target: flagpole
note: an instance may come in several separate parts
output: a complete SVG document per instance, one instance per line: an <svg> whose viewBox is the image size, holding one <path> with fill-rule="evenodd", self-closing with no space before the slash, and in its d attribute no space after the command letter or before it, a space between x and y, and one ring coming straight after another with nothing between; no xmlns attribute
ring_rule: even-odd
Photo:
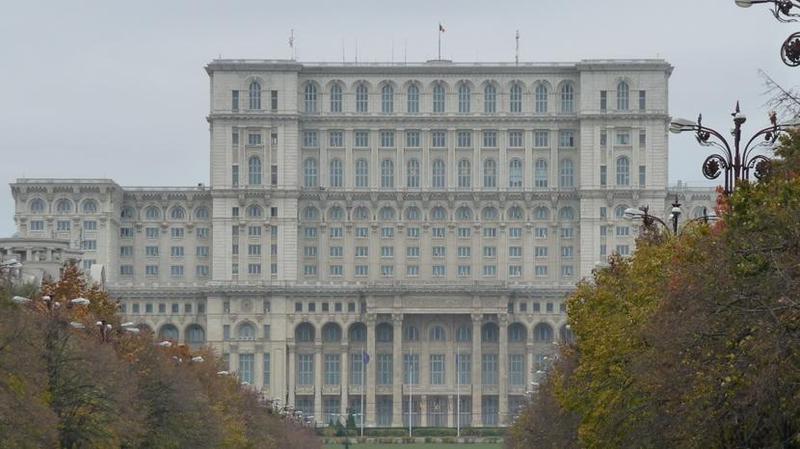
<svg viewBox="0 0 800 449"><path fill-rule="evenodd" d="M441 60L441 33L442 35L441 28L441 24L439 24L438 35L438 60Z"/></svg>
<svg viewBox="0 0 800 449"><path fill-rule="evenodd" d="M460 360L459 345L458 336L456 336L456 398L457 403L456 406L456 412L457 438L461 437L460 436L460 382Z"/></svg>
<svg viewBox="0 0 800 449"><path fill-rule="evenodd" d="M362 351L362 363L361 384L362 388L361 389L361 431L360 433L362 438L364 435L364 392L366 387L365 382L365 374L366 366L364 353Z"/></svg>
<svg viewBox="0 0 800 449"><path fill-rule="evenodd" d="M409 411L409 420L408 418L409 426L409 437L413 436L412 435L412 386L411 388L413 373L412 375L413 361L413 349L409 348L408 376L408 381Z"/></svg>

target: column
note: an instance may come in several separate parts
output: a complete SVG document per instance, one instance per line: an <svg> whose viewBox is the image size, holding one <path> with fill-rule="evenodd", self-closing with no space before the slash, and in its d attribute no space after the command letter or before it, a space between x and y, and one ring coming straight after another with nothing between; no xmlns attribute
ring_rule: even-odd
<svg viewBox="0 0 800 449"><path fill-rule="evenodd" d="M529 329L526 345L526 361L527 365L525 381L525 391L533 390L533 385L530 384L536 381L537 377L535 373L536 370L535 365L533 344L531 341L532 337L532 333Z"/></svg>
<svg viewBox="0 0 800 449"><path fill-rule="evenodd" d="M454 395L448 395L447 398L447 418L446 423L447 427L456 427L456 422L454 418L454 413L456 412L456 408L455 404L456 396Z"/></svg>
<svg viewBox="0 0 800 449"><path fill-rule="evenodd" d="M420 409L420 427L428 427L427 416L427 395L424 394L419 397ZM420 380L420 384L422 384L421 379Z"/></svg>
<svg viewBox="0 0 800 449"><path fill-rule="evenodd" d="M341 374L340 389L341 387L340 396L340 412L346 420L346 416L348 406L349 366L349 343L347 330L346 327L343 331L343 338L341 348Z"/></svg>
<svg viewBox="0 0 800 449"><path fill-rule="evenodd" d="M324 423L322 409L322 391L323 379L322 375L323 371L322 354L322 346L320 341L315 342L314 363L314 407L315 419L317 423Z"/></svg>
<svg viewBox="0 0 800 449"><path fill-rule="evenodd" d="M289 358L288 367L288 401L286 405L290 405L294 406L295 402L296 378L295 369L296 371L296 364L295 357L296 349L294 343L288 343L288 360Z"/></svg>
<svg viewBox="0 0 800 449"><path fill-rule="evenodd" d="M402 427L402 392L403 376L402 331L402 324L403 314L393 314L393 367L393 388L392 393L393 395L392 427Z"/></svg>
<svg viewBox="0 0 800 449"><path fill-rule="evenodd" d="M499 373L498 397L499 418L498 422L501 427L507 423L508 411L508 346L507 342L508 338L508 315L502 314L499 321L499 346L498 365ZM504 296L503 304L507 303L507 298Z"/></svg>
<svg viewBox="0 0 800 449"><path fill-rule="evenodd" d="M369 362L366 367L366 376L364 388L366 388L366 402L365 406L366 412L365 427L374 427L376 420L375 408L376 402L375 386L376 374L375 334L376 318L374 314L367 315L367 352L370 358Z"/></svg>
<svg viewBox="0 0 800 449"><path fill-rule="evenodd" d="M475 313L471 315L473 324L472 339L472 420L472 427L482 427L482 415L481 410L482 390L481 367L482 361L481 338L482 314Z"/></svg>

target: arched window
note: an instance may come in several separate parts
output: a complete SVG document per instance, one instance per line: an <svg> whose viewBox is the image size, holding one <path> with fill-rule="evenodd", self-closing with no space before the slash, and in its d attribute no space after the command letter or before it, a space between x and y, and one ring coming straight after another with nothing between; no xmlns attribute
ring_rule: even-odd
<svg viewBox="0 0 800 449"><path fill-rule="evenodd" d="M630 183L630 162L628 158L623 156L616 159L616 184L619 186L628 186Z"/></svg>
<svg viewBox="0 0 800 449"><path fill-rule="evenodd" d="M177 342L179 338L179 331L174 325L170 324L165 324L160 328L159 333L159 338L162 340L171 340L169 341Z"/></svg>
<svg viewBox="0 0 800 449"><path fill-rule="evenodd" d="M442 342L446 341L446 336L444 328L440 326L435 326L430 329L429 334L429 341L434 342Z"/></svg>
<svg viewBox="0 0 800 449"><path fill-rule="evenodd" d="M388 114L393 113L394 105L394 90L392 86L386 83L382 88L381 103L381 109L382 113Z"/></svg>
<svg viewBox="0 0 800 449"><path fill-rule="evenodd" d="M421 218L421 213L419 208L412 206L407 208L405 212L406 218L406 220L413 221L419 221Z"/></svg>
<svg viewBox="0 0 800 449"><path fill-rule="evenodd" d="M545 84L541 83L535 88L535 112L540 114L547 113L548 109L548 90Z"/></svg>
<svg viewBox="0 0 800 449"><path fill-rule="evenodd" d="M319 213L318 209L312 206L309 206L304 209L303 216L305 221L318 221L319 219Z"/></svg>
<svg viewBox="0 0 800 449"><path fill-rule="evenodd" d="M617 88L617 110L622 111L629 111L629 87L627 83L623 81L619 81Z"/></svg>
<svg viewBox="0 0 800 449"><path fill-rule="evenodd" d="M535 163L535 171L534 175L535 187L540 188L544 188L548 187L548 165L546 159L537 159Z"/></svg>
<svg viewBox="0 0 800 449"><path fill-rule="evenodd" d="M260 84L256 81L252 81L249 86L249 109L254 110L261 110L261 88Z"/></svg>
<svg viewBox="0 0 800 449"><path fill-rule="evenodd" d="M366 342L366 327L361 323L355 323L350 327L349 334L349 339L348 337L350 343L357 342Z"/></svg>
<svg viewBox="0 0 800 449"><path fill-rule="evenodd" d="M431 215L431 220L436 221L443 221L447 220L447 212L443 207L439 206L432 208Z"/></svg>
<svg viewBox="0 0 800 449"><path fill-rule="evenodd" d="M539 343L552 343L553 339L553 329L549 324L545 323L538 323L534 328L534 342Z"/></svg>
<svg viewBox="0 0 800 449"><path fill-rule="evenodd" d="M262 218L263 214L263 209L258 205L251 205L247 207L246 214L248 218Z"/></svg>
<svg viewBox="0 0 800 449"><path fill-rule="evenodd" d="M245 323L240 324L238 328L237 335L239 339L244 340L254 340L256 337L256 333L255 326L248 322L243 322Z"/></svg>
<svg viewBox="0 0 800 449"><path fill-rule="evenodd" d="M171 209L170 216L171 220L184 220L186 217L186 212L184 208L180 206L176 206Z"/></svg>
<svg viewBox="0 0 800 449"><path fill-rule="evenodd" d="M472 339L472 330L470 326L462 326L457 329L456 334L456 341L461 342L470 342Z"/></svg>
<svg viewBox="0 0 800 449"><path fill-rule="evenodd" d="M574 86L570 83L563 83L561 90L561 112L566 113L573 113L575 109L574 104Z"/></svg>
<svg viewBox="0 0 800 449"><path fill-rule="evenodd" d="M356 220L361 220L361 221L370 219L370 214L369 209L363 206L358 206L353 210L352 215L353 219Z"/></svg>
<svg viewBox="0 0 800 449"><path fill-rule="evenodd" d="M41 214L45 212L45 201L39 198L34 198L36 199L31 200L29 204L29 209L31 213L36 214Z"/></svg>
<svg viewBox="0 0 800 449"><path fill-rule="evenodd" d="M326 343L335 343L341 341L342 333L341 328L337 324L333 323L327 323L322 329L322 341Z"/></svg>
<svg viewBox="0 0 800 449"><path fill-rule="evenodd" d="M459 113L469 113L470 111L471 94L470 87L465 83L459 84L458 93L458 107Z"/></svg>
<svg viewBox="0 0 800 449"><path fill-rule="evenodd" d="M436 83L433 88L433 93L432 97L433 103L433 113L445 113L445 89L440 83Z"/></svg>
<svg viewBox="0 0 800 449"><path fill-rule="evenodd" d="M356 89L356 112L363 113L368 112L368 91L367 86L363 83L359 83Z"/></svg>
<svg viewBox="0 0 800 449"><path fill-rule="evenodd" d="M574 167L573 162L569 159L564 159L560 161L559 174L559 187L574 187Z"/></svg>
<svg viewBox="0 0 800 449"><path fill-rule="evenodd" d="M509 188L523 188L523 165L521 159L515 158L510 161L509 166Z"/></svg>
<svg viewBox="0 0 800 449"><path fill-rule="evenodd" d="M317 167L317 163L316 159L311 158L307 158L304 162L304 186L309 188L312 187L318 187Z"/></svg>
<svg viewBox="0 0 800 449"><path fill-rule="evenodd" d="M384 207L380 209L379 214L380 219L385 221L394 220L395 218L395 212L393 208L389 207Z"/></svg>
<svg viewBox="0 0 800 449"><path fill-rule="evenodd" d="M482 328L482 342L489 343L495 343L499 341L499 329L497 325L493 323L486 323Z"/></svg>
<svg viewBox="0 0 800 449"><path fill-rule="evenodd" d="M97 212L98 207L98 203L94 200L88 199L90 200L85 200L82 207L83 209L83 213L86 214L92 214Z"/></svg>
<svg viewBox="0 0 800 449"><path fill-rule="evenodd" d="M432 188L437 189L444 189L446 185L446 170L444 161L440 159L436 159L432 165Z"/></svg>
<svg viewBox="0 0 800 449"><path fill-rule="evenodd" d="M312 83L307 83L305 87L305 95L304 99L305 105L305 113L317 113L317 90L316 86Z"/></svg>
<svg viewBox="0 0 800 449"><path fill-rule="evenodd" d="M381 163L381 188L394 188L394 162L390 159L384 159Z"/></svg>
<svg viewBox="0 0 800 449"><path fill-rule="evenodd" d="M126 206L121 210L120 217L122 221L129 221L134 220L136 216L136 212L132 207Z"/></svg>
<svg viewBox="0 0 800 449"><path fill-rule="evenodd" d="M510 112L515 113L522 113L522 87L516 83L511 86L510 95Z"/></svg>
<svg viewBox="0 0 800 449"><path fill-rule="evenodd" d="M470 221L473 219L473 215L472 211L469 207L463 206L459 207L456 211L456 219L460 221Z"/></svg>
<svg viewBox="0 0 800 449"><path fill-rule="evenodd" d="M458 162L458 180L457 180L459 188L471 188L471 162L467 159L463 159Z"/></svg>
<svg viewBox="0 0 800 449"><path fill-rule="evenodd" d="M508 328L508 341L512 343L521 343L526 341L527 337L527 332L525 326L520 323L512 323Z"/></svg>
<svg viewBox="0 0 800 449"><path fill-rule="evenodd" d="M161 209L155 206L150 206L145 209L145 219L151 221L155 221L160 220L161 216Z"/></svg>
<svg viewBox="0 0 800 449"><path fill-rule="evenodd" d="M330 163L330 187L343 187L343 162L339 159L332 159Z"/></svg>
<svg viewBox="0 0 800 449"><path fill-rule="evenodd" d="M492 84L487 84L484 89L484 113L490 114L491 113L496 113L497 108L496 105L496 87Z"/></svg>
<svg viewBox="0 0 800 449"><path fill-rule="evenodd" d="M210 215L209 212L208 208L204 206L195 209L195 219L200 220L208 220Z"/></svg>
<svg viewBox="0 0 800 449"><path fill-rule="evenodd" d="M248 161L248 180L250 185L260 185L262 176L261 161L259 157L255 156L251 156Z"/></svg>
<svg viewBox="0 0 800 449"><path fill-rule="evenodd" d="M342 112L342 105L343 101L342 88L340 84L336 83L331 86L330 95L330 108L331 112L338 113Z"/></svg>
<svg viewBox="0 0 800 449"><path fill-rule="evenodd" d="M571 207L565 207L559 210L559 217L561 220L568 221L574 221L576 216L574 209Z"/></svg>
<svg viewBox="0 0 800 449"><path fill-rule="evenodd" d="M549 220L550 216L549 208L541 206L537 207L534 211L534 218L537 220Z"/></svg>
<svg viewBox="0 0 800 449"><path fill-rule="evenodd" d="M625 210L629 207L626 205L619 205L614 209L614 214L616 219L624 219L625 217Z"/></svg>
<svg viewBox="0 0 800 449"><path fill-rule="evenodd" d="M524 218L524 212L521 207L517 206L512 206L508 211L508 212L507 216L509 220L523 220Z"/></svg>
<svg viewBox="0 0 800 449"><path fill-rule="evenodd" d="M487 207L482 210L482 220L487 221L494 221L498 219L499 215L499 214L496 208L492 207Z"/></svg>
<svg viewBox="0 0 800 449"><path fill-rule="evenodd" d="M496 163L494 159L486 159L483 163L483 184L485 188L497 188L497 170Z"/></svg>
<svg viewBox="0 0 800 449"><path fill-rule="evenodd" d="M196 324L192 324L187 328L186 332L186 336L187 342L191 345L196 346L205 344L205 333L204 329L200 326Z"/></svg>
<svg viewBox="0 0 800 449"><path fill-rule="evenodd" d="M420 188L420 165L417 159L412 158L408 160L407 165L407 171L406 175L407 179L407 188Z"/></svg>
<svg viewBox="0 0 800 449"><path fill-rule="evenodd" d="M357 159L355 166L355 186L358 188L367 188L369 184L369 165L367 159Z"/></svg>
<svg viewBox="0 0 800 449"><path fill-rule="evenodd" d="M313 342L315 337L315 330L313 326L309 323L302 323L298 325L295 331L295 338L296 342Z"/></svg>
<svg viewBox="0 0 800 449"><path fill-rule="evenodd" d="M376 328L376 341L383 343L389 343L393 341L393 327L387 323L380 323Z"/></svg>
<svg viewBox="0 0 800 449"><path fill-rule="evenodd" d="M73 212L72 211L72 203L69 199L62 198L57 201L56 205L56 209L57 213L61 214L65 214Z"/></svg>
<svg viewBox="0 0 800 449"><path fill-rule="evenodd" d="M343 221L345 217L345 215L344 211L341 207L335 206L331 208L330 207L328 214L330 220L333 221Z"/></svg>
<svg viewBox="0 0 800 449"><path fill-rule="evenodd" d="M403 336L405 341L418 341L419 339L419 334L418 329L414 326L406 326L404 329L404 334Z"/></svg>
<svg viewBox="0 0 800 449"><path fill-rule="evenodd" d="M407 91L407 113L419 113L419 87L415 84L409 84Z"/></svg>

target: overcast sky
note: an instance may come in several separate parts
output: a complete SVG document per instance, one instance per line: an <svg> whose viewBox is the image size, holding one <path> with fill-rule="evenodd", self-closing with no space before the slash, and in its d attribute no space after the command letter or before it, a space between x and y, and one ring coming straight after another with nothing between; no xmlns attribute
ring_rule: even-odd
<svg viewBox="0 0 800 449"><path fill-rule="evenodd" d="M723 131L731 127L729 115L737 98L750 118L748 132L767 122L764 88L757 69L764 69L780 82L795 85L800 71L783 66L779 59L779 46L797 26L778 24L763 5L741 10L731 0L666 0L380 1L205 1L18 1L5 3L0 13L0 181L7 183L19 177L111 178L122 185L192 185L209 180L208 106L208 78L202 67L213 58L289 58L288 32L294 27L297 58L301 61L341 61L343 42L347 60L352 61L357 40L359 61L391 61L401 61L406 47L408 62L436 58L438 21L444 23L443 57L458 61L514 61L514 29L521 32L521 61L571 61L602 58L665 58L676 67L670 83L670 111L673 116L693 118L701 111L707 123ZM689 135L670 136L670 180L701 184L700 164L706 154ZM12 197L7 186L0 188L0 237L14 233Z"/></svg>

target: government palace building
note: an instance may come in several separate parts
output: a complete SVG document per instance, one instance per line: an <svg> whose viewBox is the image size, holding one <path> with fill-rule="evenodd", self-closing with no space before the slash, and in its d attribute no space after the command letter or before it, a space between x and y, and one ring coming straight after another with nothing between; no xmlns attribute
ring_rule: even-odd
<svg viewBox="0 0 800 449"><path fill-rule="evenodd" d="M682 223L716 206L713 188L668 187L668 83L673 67L663 60L586 60L568 63L456 63L440 59L421 63L303 63L292 60L216 59L205 67L210 83L210 183L186 187L124 187L109 179L19 179L10 185L16 206L17 246L0 250L0 256L16 255L25 264L51 257L48 240L80 252L82 268L92 274L104 272L105 287L120 301L125 318L153 331L157 337L197 347L210 344L240 381L325 423L363 410L365 427L446 426L508 426L543 377L558 347L572 338L566 319L566 297L612 254L631 255L641 224L624 218L626 208L649 206L652 214L667 219L676 198L680 202Z"/></svg>

